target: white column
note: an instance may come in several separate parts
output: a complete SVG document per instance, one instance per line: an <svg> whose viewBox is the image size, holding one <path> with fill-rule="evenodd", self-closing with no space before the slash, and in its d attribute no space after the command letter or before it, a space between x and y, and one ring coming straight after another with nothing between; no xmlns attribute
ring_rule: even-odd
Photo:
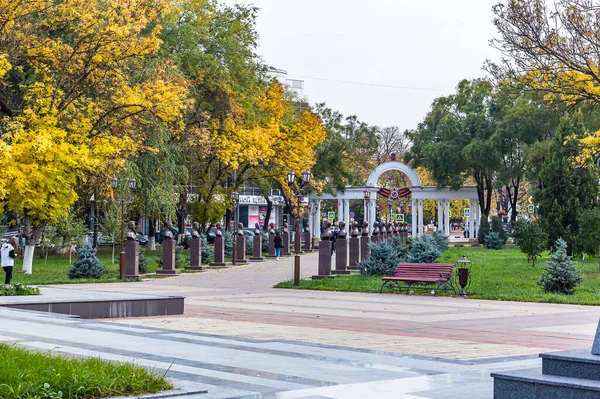
<svg viewBox="0 0 600 399"><path fill-rule="evenodd" d="M449 237L450 233L450 204L449 200L444 200L444 217L445 221L444 226L444 235Z"/></svg>
<svg viewBox="0 0 600 399"><path fill-rule="evenodd" d="M321 202L319 199L317 202L317 212L315 216L315 225L313 228L313 237L320 237L320 228L322 220L321 207Z"/></svg>
<svg viewBox="0 0 600 399"><path fill-rule="evenodd" d="M415 238L417 237L417 213L416 200L412 198L412 229L411 234L412 232L412 237Z"/></svg>
<svg viewBox="0 0 600 399"><path fill-rule="evenodd" d="M345 199L347 200L342 201L344 202L344 217L343 221L346 223L348 233L350 231L349 229L350 223L349 221L350 217L349 215L350 211L349 200Z"/></svg>
<svg viewBox="0 0 600 399"><path fill-rule="evenodd" d="M469 226L469 238L471 239L475 237L474 233L474 229L475 223L474 224L475 218L475 212L473 204L474 204L474 202L471 198L470 203L470 207Z"/></svg>
<svg viewBox="0 0 600 399"><path fill-rule="evenodd" d="M476 238L479 231L481 215L480 205L478 200L476 200L475 205L475 210L476 210L474 222L475 224L474 238L475 236Z"/></svg>
<svg viewBox="0 0 600 399"><path fill-rule="evenodd" d="M418 225L419 237L423 235L424 234L423 215L423 200L419 198L418 203Z"/></svg>
<svg viewBox="0 0 600 399"><path fill-rule="evenodd" d="M436 201L438 202L438 230L439 232L443 232L443 218L442 201L440 200Z"/></svg>
<svg viewBox="0 0 600 399"><path fill-rule="evenodd" d="M336 214L336 220L334 221L334 225L335 224L340 221L343 220L343 214L344 202L342 199L338 199L338 206Z"/></svg>
<svg viewBox="0 0 600 399"><path fill-rule="evenodd" d="M369 222L372 229L373 223L377 221L377 211L376 194L374 199L373 197L370 202L369 217Z"/></svg>

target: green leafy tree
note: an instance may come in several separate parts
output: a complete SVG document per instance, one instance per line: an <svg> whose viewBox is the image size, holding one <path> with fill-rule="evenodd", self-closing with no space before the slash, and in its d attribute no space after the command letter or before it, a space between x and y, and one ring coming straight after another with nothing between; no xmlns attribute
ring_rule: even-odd
<svg viewBox="0 0 600 399"><path fill-rule="evenodd" d="M568 253L572 255L574 241L579 231L578 216L585 210L594 207L598 192L598 176L597 169L591 161L575 162L580 151L580 144L579 139L585 135L586 131L581 112L576 112L572 115L563 116L555 135L551 141L548 160L540 171L541 187L534 192L534 198L539 204L539 215L548 234L549 245L563 236L569 243Z"/></svg>
<svg viewBox="0 0 600 399"><path fill-rule="evenodd" d="M122 226L121 225L121 211L116 203L108 202L105 207L103 215L100 219L99 224L99 229L102 235L103 241L112 245L112 264L115 264L115 247L117 243L120 243Z"/></svg>
<svg viewBox="0 0 600 399"><path fill-rule="evenodd" d="M576 246L587 254L595 255L598 259L599 270L600 268L600 208L586 209L578 216L579 233L576 238L577 240Z"/></svg>
<svg viewBox="0 0 600 399"><path fill-rule="evenodd" d="M66 248L69 254L69 263L71 263L72 257L72 250L82 243L83 240L87 235L88 230L84 220L76 215L72 208L67 215L59 219L55 226L57 236L61 238L61 243L64 248Z"/></svg>
<svg viewBox="0 0 600 399"><path fill-rule="evenodd" d="M559 238L556 243L555 252L550 255L547 265L543 267L542 275L538 283L546 293L556 293L568 295L573 294L577 285L583 280L583 275L576 267L576 262L572 260L571 256L567 255L567 243L563 240Z"/></svg>
<svg viewBox="0 0 600 399"><path fill-rule="evenodd" d="M71 279L87 278L100 279L107 271L96 256L96 250L88 245L86 245L79 248L78 253L78 258L72 268L69 270L68 274Z"/></svg>
<svg viewBox="0 0 600 399"><path fill-rule="evenodd" d="M539 221L528 221L524 219L520 219L513 225L512 238L521 251L527 255L527 260L532 263L532 266L535 266L535 259L541 256L547 244L547 234Z"/></svg>
<svg viewBox="0 0 600 399"><path fill-rule="evenodd" d="M497 121L492 111L495 106L491 82L479 79L471 81L463 80L458 85L456 94L438 98L433 102L431 110L416 130L406 133L413 143L411 150L405 154L405 160L413 162L415 166L423 166L428 169L437 185L458 188L470 177L475 181L482 215L487 217L490 211L495 175L500 166L500 156L492 138L497 129Z"/></svg>

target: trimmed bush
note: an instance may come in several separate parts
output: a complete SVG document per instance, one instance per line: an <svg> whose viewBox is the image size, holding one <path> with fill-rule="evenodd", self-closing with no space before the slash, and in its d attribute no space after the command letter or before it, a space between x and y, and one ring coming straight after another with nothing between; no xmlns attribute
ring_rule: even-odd
<svg viewBox="0 0 600 399"><path fill-rule="evenodd" d="M0 286L0 296L19 296L40 295L40 290L36 287L30 287L22 284L16 283L9 288L3 287L5 286Z"/></svg>
<svg viewBox="0 0 600 399"><path fill-rule="evenodd" d="M495 232L490 232L486 235L485 239L484 246L489 249L499 250L500 249L504 246L504 242L500 236L499 233Z"/></svg>
<svg viewBox="0 0 600 399"><path fill-rule="evenodd" d="M449 244L448 243L444 238L443 234L439 231L436 231L432 233L431 238L440 251L442 252L448 249L449 248Z"/></svg>
<svg viewBox="0 0 600 399"><path fill-rule="evenodd" d="M572 260L571 256L567 256L567 243L561 239L557 239L555 246L555 251L549 257L546 266L542 267L543 271L540 279L538 283L546 293L556 293L569 295L574 293L577 285L583 280L583 275L576 267L576 262Z"/></svg>
<svg viewBox="0 0 600 399"><path fill-rule="evenodd" d="M359 264L359 274L367 276L376 275L380 276L393 275L396 265L402 261L397 255L395 249L386 241L382 242L374 243L369 243L370 252L366 259Z"/></svg>
<svg viewBox="0 0 600 399"><path fill-rule="evenodd" d="M495 216L491 218L491 231L497 233L502 240L504 244L506 243L508 236L506 232L502 223L502 220L498 217Z"/></svg>
<svg viewBox="0 0 600 399"><path fill-rule="evenodd" d="M70 279L78 279L82 278L89 279L100 279L107 271L96 256L96 250L88 245L84 246L79 248L78 253L78 258L73 267L69 270L68 275Z"/></svg>
<svg viewBox="0 0 600 399"><path fill-rule="evenodd" d="M262 243L262 252L264 253L268 253L268 243L269 237L268 233L262 232L261 231Z"/></svg>
<svg viewBox="0 0 600 399"><path fill-rule="evenodd" d="M407 261L411 263L434 263L441 255L441 251L438 247L436 243L432 238L425 236L421 238L413 241L412 245L408 253Z"/></svg>
<svg viewBox="0 0 600 399"><path fill-rule="evenodd" d="M223 234L224 240L224 253L226 258L230 258L230 260L233 256L233 238L232 234L228 232L224 232Z"/></svg>
<svg viewBox="0 0 600 399"><path fill-rule="evenodd" d="M386 241L391 245L399 259L399 262L405 262L409 252L410 248L409 244L406 239L404 239L398 236L392 236Z"/></svg>
<svg viewBox="0 0 600 399"><path fill-rule="evenodd" d="M245 236L246 246L246 255L248 256L252 256L253 252L253 236Z"/></svg>
<svg viewBox="0 0 600 399"><path fill-rule="evenodd" d="M488 221L488 219L486 215L482 215L480 220L480 224L477 237L479 244L484 244L485 242L485 238L490 231L490 227Z"/></svg>

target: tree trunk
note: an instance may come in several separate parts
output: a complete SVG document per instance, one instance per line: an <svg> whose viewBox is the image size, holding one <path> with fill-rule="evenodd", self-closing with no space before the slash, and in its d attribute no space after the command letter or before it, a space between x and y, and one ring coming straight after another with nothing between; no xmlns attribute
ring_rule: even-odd
<svg viewBox="0 0 600 399"><path fill-rule="evenodd" d="M150 251L154 251L156 250L155 231L155 224L156 224L154 219L149 219L148 238L148 250Z"/></svg>
<svg viewBox="0 0 600 399"><path fill-rule="evenodd" d="M226 211L225 218L225 231L230 231L230 224L232 216L232 212L230 208Z"/></svg>
<svg viewBox="0 0 600 399"><path fill-rule="evenodd" d="M98 249L99 233L99 228L98 224L99 216L99 207L98 194L97 189L94 189L94 202L95 200L94 215L93 214L94 219L93 242L92 244L94 248Z"/></svg>
<svg viewBox="0 0 600 399"><path fill-rule="evenodd" d="M115 245L113 242L112 247L112 263L114 266L115 262Z"/></svg>
<svg viewBox="0 0 600 399"><path fill-rule="evenodd" d="M32 266L34 253L35 245L29 245L31 241L28 241L24 251L22 269L22 273L27 274L32 274Z"/></svg>
<svg viewBox="0 0 600 399"><path fill-rule="evenodd" d="M267 208L265 216L265 222L263 226L263 231L268 233L269 229L269 222L272 210L273 204L269 196L265 196L265 197L267 204Z"/></svg>

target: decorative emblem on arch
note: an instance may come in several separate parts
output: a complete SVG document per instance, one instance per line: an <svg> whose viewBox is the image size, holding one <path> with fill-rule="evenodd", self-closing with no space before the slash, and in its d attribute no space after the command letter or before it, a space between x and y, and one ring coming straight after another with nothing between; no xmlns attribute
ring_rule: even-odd
<svg viewBox="0 0 600 399"><path fill-rule="evenodd" d="M379 179L383 173L394 170L400 171L407 175L411 181L412 187L421 187L421 181L417 173L411 168L407 165L403 163L396 161L391 161L379 165L373 170L369 177L367 181L367 186L376 187Z"/></svg>

